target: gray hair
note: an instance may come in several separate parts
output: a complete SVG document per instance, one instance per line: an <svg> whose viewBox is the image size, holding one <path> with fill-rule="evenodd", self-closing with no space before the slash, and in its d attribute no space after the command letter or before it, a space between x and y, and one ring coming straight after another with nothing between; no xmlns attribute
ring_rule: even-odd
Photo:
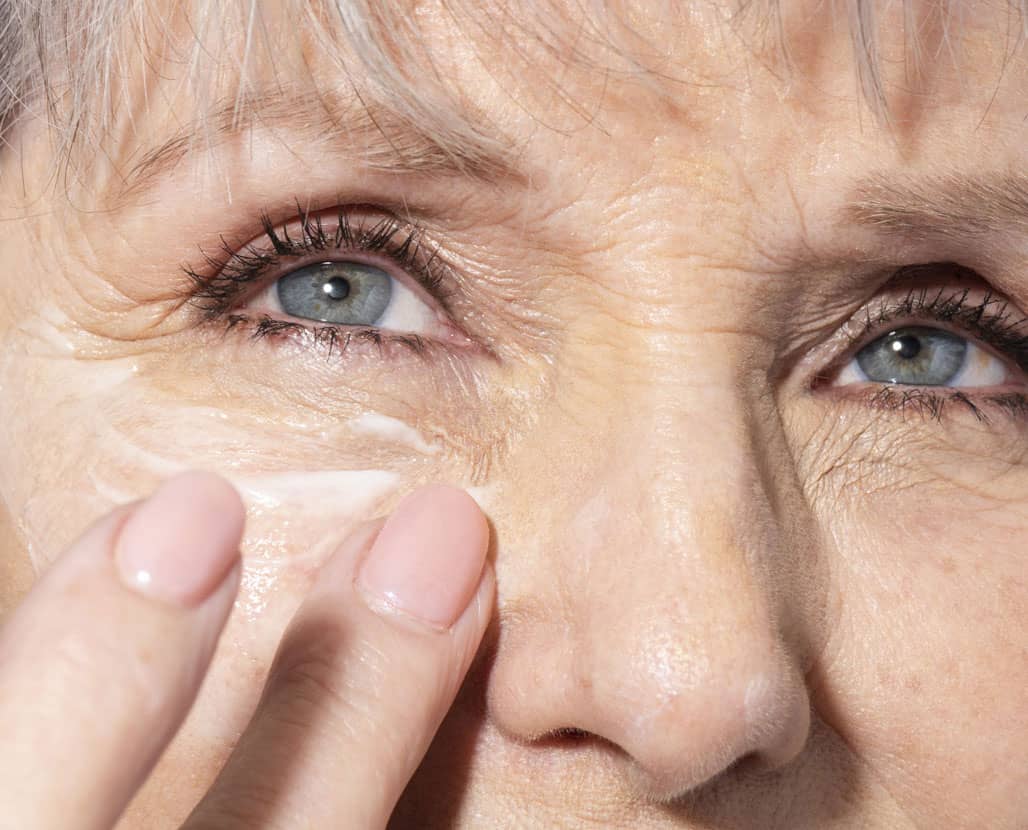
<svg viewBox="0 0 1028 830"><path fill-rule="evenodd" d="M205 40L223 37L236 40L219 45L240 78L236 114L245 112L247 66L254 59L257 44L284 34L269 32L261 16L260 0L201 0L175 4L162 15L155 0L0 0L0 140L7 141L11 130L25 115L47 115L59 154L67 154L81 136L102 132L116 122L124 82L147 65L149 48L185 66L200 96L208 57ZM424 79L431 81L431 59L403 0L280 0L306 36L333 48L324 50L361 89L390 102L390 107L439 135L441 146L467 146L466 122L446 117L455 103L438 88L426 93ZM635 34L611 12L612 0L578 0L573 4L550 0L534 0L534 24L500 3L485 11L500 18L501 27L470 23L474 14L458 0L440 0L444 9L483 36L516 27L520 36L535 24L534 38L566 61L579 53L554 39L556 19L573 17L577 35L586 32L644 75L646 71L624 44L633 42ZM846 5L858 84L865 100L878 117L888 120L877 44L876 0L834 0ZM728 22L750 20L758 7L766 29L773 30L781 7L773 0L741 0ZM1028 33L1028 0L1009 1L1017 48ZM911 0L904 1L908 50L919 61L918 35ZM184 52L170 33L184 22L195 35L193 47ZM406 66L429 66L416 91ZM939 0L935 6L946 28L952 0ZM230 16L238 15L237 26L231 27Z"/></svg>

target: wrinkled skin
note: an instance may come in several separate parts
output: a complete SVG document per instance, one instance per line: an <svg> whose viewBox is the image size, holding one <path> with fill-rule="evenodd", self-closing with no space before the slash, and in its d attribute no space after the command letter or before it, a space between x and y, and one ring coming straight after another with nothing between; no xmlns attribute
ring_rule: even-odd
<svg viewBox="0 0 1028 830"><path fill-rule="evenodd" d="M1005 61L1006 10L976 3L942 45L932 27L922 93L905 91L900 26L884 19L880 42L892 121L874 118L860 98L845 25L818 4L784 3L790 67L745 28L730 30L718 5L698 7L689 19L659 20L659 2L627 4L671 80L627 74L619 56L597 52L612 73L538 54L523 66L498 44L474 60L440 15L420 16L445 78L518 147L523 175L487 184L470 177L375 172L320 141L297 140L283 124L201 149L136 192L109 199L111 182L191 112L173 65L147 83L160 90L85 178L56 184L43 123L21 126L18 163L3 166L0 294L1 534L17 554L2 562L3 606L13 606L51 556L101 513L184 467L210 468L237 483L249 508L242 593L193 714L124 820L124 827L173 827L207 788L250 714L281 633L324 555L358 521L384 513L417 483L440 480L471 488L493 524L499 613L470 678L394 816L395 827L1021 828L1028 822L1028 645L1023 539L1028 527L1025 415L994 409L984 422L956 403L935 418L922 407L875 405L856 389L819 381L854 349L853 325L904 265L956 261L1027 311L1025 217L974 234L872 223L846 206L867 194L866 177L987 176L1026 169L1028 77L1023 53ZM202 265L196 248L258 237L260 210L287 224L300 204L408 204L458 276L446 304L469 342L445 342L422 355L360 343L338 354L203 322L188 301L182 263ZM367 413L402 420L420 435L385 428ZM339 86L328 65L313 65L319 86ZM943 270L932 279L959 287L966 278Z"/></svg>

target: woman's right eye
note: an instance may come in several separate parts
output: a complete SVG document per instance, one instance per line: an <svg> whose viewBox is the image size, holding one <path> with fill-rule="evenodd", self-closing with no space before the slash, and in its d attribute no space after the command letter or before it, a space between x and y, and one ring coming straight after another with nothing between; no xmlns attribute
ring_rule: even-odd
<svg viewBox="0 0 1028 830"><path fill-rule="evenodd" d="M366 328L425 337L441 336L444 328L437 313L407 285L381 268L358 260L322 261L304 266L281 276L263 292L244 306L240 311L280 318L285 317L339 326Z"/></svg>

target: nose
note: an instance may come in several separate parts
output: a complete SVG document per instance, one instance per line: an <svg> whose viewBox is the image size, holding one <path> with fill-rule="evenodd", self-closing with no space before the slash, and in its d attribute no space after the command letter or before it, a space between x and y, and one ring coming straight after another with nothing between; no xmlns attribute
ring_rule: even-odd
<svg viewBox="0 0 1028 830"><path fill-rule="evenodd" d="M528 556L518 571L533 576L511 589L501 611L501 644L489 689L491 715L501 730L544 751L585 755L586 744L614 758L635 791L657 800L673 799L700 787L734 765L769 769L788 764L804 747L809 729L809 708L798 645L790 640L795 624L791 602L795 552L788 549L789 533L775 517L769 484L762 483L752 442L718 441L714 426L686 451L655 457L638 445L584 460L574 475L581 485L566 505L552 505L553 524L536 550L512 551L510 556Z"/></svg>

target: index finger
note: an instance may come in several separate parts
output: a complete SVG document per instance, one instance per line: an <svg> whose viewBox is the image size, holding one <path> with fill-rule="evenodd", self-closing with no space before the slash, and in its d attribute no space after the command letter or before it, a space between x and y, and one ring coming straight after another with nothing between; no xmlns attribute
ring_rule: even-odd
<svg viewBox="0 0 1028 830"><path fill-rule="evenodd" d="M319 575L316 584L284 636L257 713L212 790L187 823L188 830L275 827L384 827L452 703L476 652L492 613L494 588L492 571L486 560L489 532L485 518L471 497L459 489L438 486L423 489L406 498L382 528L365 527L353 535Z"/></svg>

